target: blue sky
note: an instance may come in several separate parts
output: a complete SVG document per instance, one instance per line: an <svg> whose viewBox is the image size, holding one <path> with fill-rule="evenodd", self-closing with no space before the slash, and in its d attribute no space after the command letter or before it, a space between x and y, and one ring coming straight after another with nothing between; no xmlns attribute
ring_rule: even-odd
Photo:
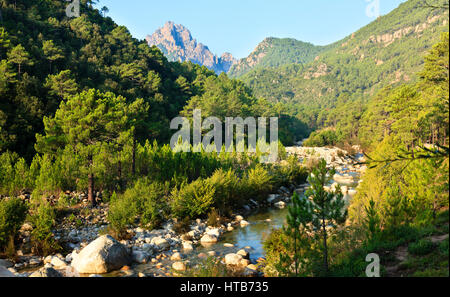
<svg viewBox="0 0 450 297"><path fill-rule="evenodd" d="M170 20L183 25L187 27L198 41L208 46L213 53L220 55L224 52L230 52L237 58L246 57L265 37L288 37L320 45L325 45L341 39L374 20L374 16L365 14L367 7L378 1L381 15L386 14L397 7L403 0L231 0L221 1L215 0L100 0L99 6L107 6L110 11L108 15L114 19L118 24L127 26L134 37L141 39L150 34Z"/></svg>

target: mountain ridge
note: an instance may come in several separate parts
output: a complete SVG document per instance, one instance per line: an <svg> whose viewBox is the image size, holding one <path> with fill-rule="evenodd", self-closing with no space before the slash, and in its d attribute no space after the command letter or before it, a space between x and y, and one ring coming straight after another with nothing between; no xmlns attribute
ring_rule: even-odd
<svg viewBox="0 0 450 297"><path fill-rule="evenodd" d="M158 29L151 35L147 35L146 40L149 46L157 46L166 56L171 61L177 61L181 62L188 61L204 66L211 70L215 71L217 73L226 72L238 61L228 52L222 54L220 57L212 53L208 47L202 43L197 42L197 40L193 38L191 32L184 26L180 24L176 24L171 21L167 21L164 26Z"/></svg>

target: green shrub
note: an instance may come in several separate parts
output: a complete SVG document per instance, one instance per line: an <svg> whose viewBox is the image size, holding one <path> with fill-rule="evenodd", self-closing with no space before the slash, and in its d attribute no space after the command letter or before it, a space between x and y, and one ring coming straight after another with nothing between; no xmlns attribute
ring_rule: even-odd
<svg viewBox="0 0 450 297"><path fill-rule="evenodd" d="M434 247L434 245L431 241L426 239L422 239L417 242L412 242L414 243L409 244L408 248L408 252L411 254L416 255L426 255L433 251Z"/></svg>
<svg viewBox="0 0 450 297"><path fill-rule="evenodd" d="M229 272L226 265L222 263L217 259L213 257L209 257L200 263L191 268L187 269L182 275L184 277L221 277L238 276L233 274L233 272Z"/></svg>
<svg viewBox="0 0 450 297"><path fill-rule="evenodd" d="M126 229L130 225L134 224L137 213L137 206L136 202L122 195L118 195L114 192L111 197L111 200L108 215L108 220L112 229L116 231L118 234L122 234Z"/></svg>
<svg viewBox="0 0 450 297"><path fill-rule="evenodd" d="M209 212L207 220L207 225L210 226L214 227L218 227L221 225L220 222L220 216L218 212L214 207L210 212Z"/></svg>
<svg viewBox="0 0 450 297"><path fill-rule="evenodd" d="M209 182L203 179L199 179L189 184L183 185L180 190L175 189L172 193L172 209L173 215L177 218L181 218L188 217L193 219L207 214L214 202L215 189L213 185Z"/></svg>
<svg viewBox="0 0 450 297"><path fill-rule="evenodd" d="M26 217L28 210L27 206L18 198L13 198L9 199L0 201L0 250L3 250L7 245L9 240L15 236L22 225Z"/></svg>
<svg viewBox="0 0 450 297"><path fill-rule="evenodd" d="M259 202L267 198L267 195L269 195L273 188L273 178L265 168L260 163L254 168L249 170L244 178L243 182L245 183L246 193L248 195L247 199L256 198Z"/></svg>
<svg viewBox="0 0 450 297"><path fill-rule="evenodd" d="M52 230L56 222L56 214L53 208L50 204L46 202L42 202L33 212L30 218L30 220L33 226L33 229L31 233L31 239L34 251L37 254L45 256L60 250L59 244L55 241L54 236Z"/></svg>
<svg viewBox="0 0 450 297"><path fill-rule="evenodd" d="M219 214L226 215L230 215L233 209L240 207L243 203L244 196L242 192L242 188L241 181L234 170L230 170L226 171L219 169L209 178L207 180L208 183L213 186L215 190L214 201L214 205Z"/></svg>

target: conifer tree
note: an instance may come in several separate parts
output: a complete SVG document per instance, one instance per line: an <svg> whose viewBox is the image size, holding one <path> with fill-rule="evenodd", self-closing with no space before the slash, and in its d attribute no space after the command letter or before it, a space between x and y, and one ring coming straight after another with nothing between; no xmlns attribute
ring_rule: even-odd
<svg viewBox="0 0 450 297"><path fill-rule="evenodd" d="M45 135L37 135L36 151L43 153L48 152L55 154L60 153L61 148L69 147L73 149L74 154L81 158L84 164L82 169L88 175L88 200L95 206L94 187L94 183L95 173L100 169L102 164L96 164L94 160L100 162L109 155L117 154L117 151L130 135L126 104L126 99L120 96L116 96L112 93L102 93L96 89L92 89L70 97L67 100L62 102L54 117L44 117ZM97 155L106 156L103 158L97 158Z"/></svg>
<svg viewBox="0 0 450 297"><path fill-rule="evenodd" d="M13 63L18 65L18 69L19 79L22 72L22 65L32 65L34 64L30 57L28 53L23 46L19 44L11 50L8 54L8 60Z"/></svg>
<svg viewBox="0 0 450 297"><path fill-rule="evenodd" d="M327 168L326 161L322 159L309 176L308 181L311 186L305 193L306 197L309 197L310 205L303 210L307 212L311 219L310 223L311 223L317 235L322 237L322 243L321 247L323 260L323 268L325 273L328 273L329 264L328 263L328 248L327 243L329 236L329 229L337 228L337 225L342 223L346 220L347 212L344 208L345 206L345 200L343 199L343 195L339 186L327 192L324 187L328 185L335 173L334 169L328 170Z"/></svg>

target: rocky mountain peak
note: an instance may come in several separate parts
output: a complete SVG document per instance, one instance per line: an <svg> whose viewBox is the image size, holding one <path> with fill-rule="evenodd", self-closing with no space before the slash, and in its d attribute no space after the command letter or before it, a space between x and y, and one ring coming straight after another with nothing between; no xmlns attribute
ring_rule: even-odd
<svg viewBox="0 0 450 297"><path fill-rule="evenodd" d="M186 61L190 61L197 64L205 66L210 69L215 71L217 73L226 72L238 61L229 53L225 53L220 57L219 57L212 53L206 45L197 42L197 40L193 38L190 31L184 26L180 24L176 24L171 21L167 21L163 27L156 30L152 35L148 35L146 38L147 43L151 46L155 45L163 52L170 61L178 61L182 62Z"/></svg>

